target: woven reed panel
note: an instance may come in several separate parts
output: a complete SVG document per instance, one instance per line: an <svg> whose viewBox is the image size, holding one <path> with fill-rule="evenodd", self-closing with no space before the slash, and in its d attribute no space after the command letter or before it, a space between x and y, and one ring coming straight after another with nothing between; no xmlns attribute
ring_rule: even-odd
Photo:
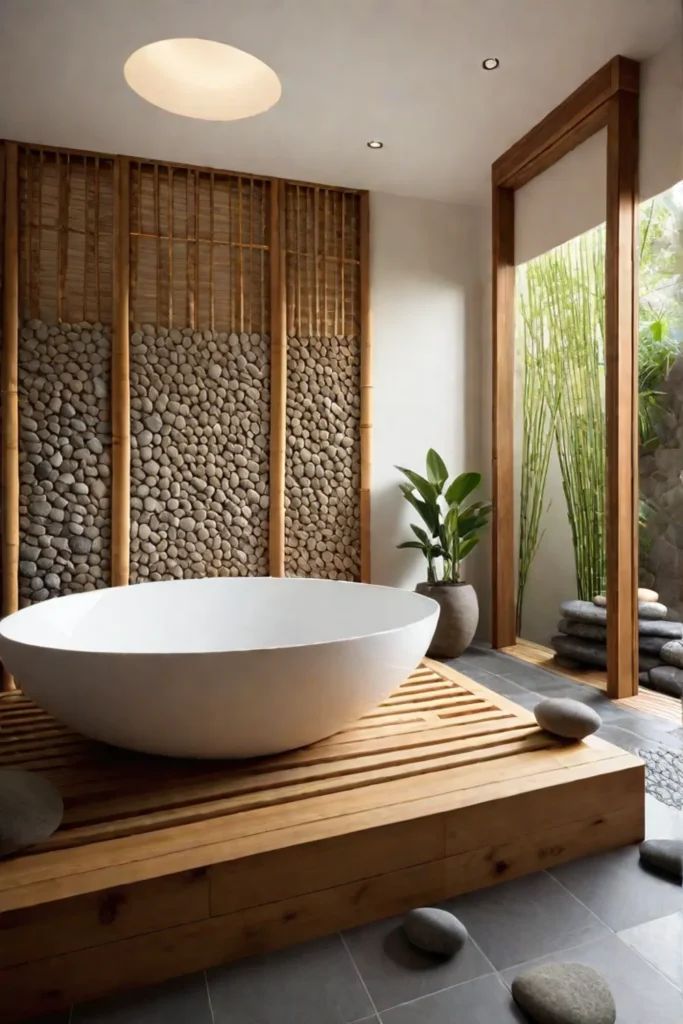
<svg viewBox="0 0 683 1024"><path fill-rule="evenodd" d="M360 470L360 299L359 278L360 234L358 193L309 186L287 185L285 189L286 306L288 343L287 368L287 423L285 517L285 554L287 574L352 580L360 578L359 474Z"/></svg>
<svg viewBox="0 0 683 1024"><path fill-rule="evenodd" d="M111 436L110 380L113 253L113 160L84 156L40 148L20 147L20 294L21 328L19 346L20 470L20 604L60 595L109 585L111 522L110 518Z"/></svg>
<svg viewBox="0 0 683 1024"><path fill-rule="evenodd" d="M191 327L263 334L269 332L268 184L264 180L253 177L133 161L130 182L131 210L131 320L168 327Z"/></svg>
<svg viewBox="0 0 683 1024"><path fill-rule="evenodd" d="M137 162L131 166L131 483L131 581L226 575L265 575L268 569L270 370L269 306L268 189L266 182L249 177Z"/></svg>

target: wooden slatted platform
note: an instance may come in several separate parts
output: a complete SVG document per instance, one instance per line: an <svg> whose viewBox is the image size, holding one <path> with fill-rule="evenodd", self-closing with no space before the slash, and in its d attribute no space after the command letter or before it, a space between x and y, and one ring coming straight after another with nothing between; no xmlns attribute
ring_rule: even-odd
<svg viewBox="0 0 683 1024"><path fill-rule="evenodd" d="M340 734L302 750L247 762L191 762L136 755L84 739L64 728L18 693L0 696L0 765L39 770L55 782L65 798L65 822L46 844L0 863L0 1020L48 1012L123 987L139 985L302 940L516 876L578 856L642 838L644 770L638 759L594 737L583 743L564 743L539 730L530 712L435 662L425 662L385 703Z"/></svg>

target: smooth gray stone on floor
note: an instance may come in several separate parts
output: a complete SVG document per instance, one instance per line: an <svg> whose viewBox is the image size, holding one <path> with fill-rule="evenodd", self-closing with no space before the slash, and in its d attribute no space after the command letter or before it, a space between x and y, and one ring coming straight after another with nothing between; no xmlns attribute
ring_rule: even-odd
<svg viewBox="0 0 683 1024"><path fill-rule="evenodd" d="M536 1024L613 1024L616 1020L616 1009L613 997L607 983L599 973L592 968L578 963L551 963L532 968L517 976L512 983L512 994L515 1001Z"/></svg>
<svg viewBox="0 0 683 1024"><path fill-rule="evenodd" d="M659 655L663 646L673 641L667 641L664 637L654 636L645 636L641 635L639 638L639 647L641 652L657 655Z"/></svg>
<svg viewBox="0 0 683 1024"><path fill-rule="evenodd" d="M444 956L452 956L464 945L468 937L467 929L458 918L449 912L438 908L425 907L412 910L406 916L403 923L403 929L406 936L413 945L424 951Z"/></svg>
<svg viewBox="0 0 683 1024"><path fill-rule="evenodd" d="M581 622L605 624L607 620L607 613L605 608L598 607L592 602L575 599L563 602L560 606L561 615L565 618Z"/></svg>
<svg viewBox="0 0 683 1024"><path fill-rule="evenodd" d="M586 639L598 640L606 642L606 626L595 623L591 623L563 618L558 622L558 628L559 632L572 636L577 636Z"/></svg>
<svg viewBox="0 0 683 1024"><path fill-rule="evenodd" d="M534 709L534 714L539 725L547 731L564 738L575 739L581 739L591 734L599 729L602 722L599 714L588 705L570 698L548 698L539 702Z"/></svg>
<svg viewBox="0 0 683 1024"><path fill-rule="evenodd" d="M585 664L602 668L607 668L607 652L605 644L598 641L591 641L577 637L560 634L552 637L550 645L557 653Z"/></svg>
<svg viewBox="0 0 683 1024"><path fill-rule="evenodd" d="M649 670L648 675L649 682L648 685L657 690L668 695L678 698L683 696L683 670L670 665L660 665Z"/></svg>
<svg viewBox="0 0 683 1024"><path fill-rule="evenodd" d="M679 668L683 668L683 642L676 640L672 640L665 643L661 648L659 652L661 660Z"/></svg>
<svg viewBox="0 0 683 1024"><path fill-rule="evenodd" d="M641 685L648 686L650 681L649 678L649 672L645 671L640 671L638 679Z"/></svg>
<svg viewBox="0 0 683 1024"><path fill-rule="evenodd" d="M643 588L638 588L637 595L638 602L659 602L659 594L651 589Z"/></svg>
<svg viewBox="0 0 683 1024"><path fill-rule="evenodd" d="M607 603L606 595L602 594L596 595L593 599L593 604L599 607L606 607Z"/></svg>
<svg viewBox="0 0 683 1024"><path fill-rule="evenodd" d="M639 632L641 636L655 636L664 637L668 639L683 639L683 623L667 620L657 621L653 620L639 619Z"/></svg>
<svg viewBox="0 0 683 1024"><path fill-rule="evenodd" d="M649 839L640 844L640 860L647 866L671 876L683 882L683 839Z"/></svg>
<svg viewBox="0 0 683 1024"><path fill-rule="evenodd" d="M661 661L658 655L645 653L639 650L639 671L648 671L656 668L661 665Z"/></svg>
<svg viewBox="0 0 683 1024"><path fill-rule="evenodd" d="M0 769L0 857L12 854L47 839L60 825L63 814L63 801L57 789L43 776L22 770L10 769Z"/></svg>
<svg viewBox="0 0 683 1024"><path fill-rule="evenodd" d="M657 602L639 602L638 607L638 617L643 619L652 620L658 620L665 619L668 612L667 606Z"/></svg>

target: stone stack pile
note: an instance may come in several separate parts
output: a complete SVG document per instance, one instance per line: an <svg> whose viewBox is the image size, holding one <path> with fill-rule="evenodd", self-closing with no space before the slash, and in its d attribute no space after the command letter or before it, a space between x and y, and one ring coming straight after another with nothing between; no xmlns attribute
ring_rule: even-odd
<svg viewBox="0 0 683 1024"><path fill-rule="evenodd" d="M640 683L662 692L678 697L683 696L683 622L668 619L668 608L659 602L657 592L641 589L638 593ZM607 603L604 595L597 595L593 601L573 600L563 602L560 608L561 617L558 627L558 634L551 639L551 646L559 657L572 663L605 669L607 665Z"/></svg>

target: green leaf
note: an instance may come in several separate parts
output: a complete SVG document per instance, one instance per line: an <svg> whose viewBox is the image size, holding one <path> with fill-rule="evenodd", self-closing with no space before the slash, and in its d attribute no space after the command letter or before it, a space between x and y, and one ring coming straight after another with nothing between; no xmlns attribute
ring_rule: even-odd
<svg viewBox="0 0 683 1024"><path fill-rule="evenodd" d="M415 541L406 541L397 545L397 549L416 549L424 552L424 545Z"/></svg>
<svg viewBox="0 0 683 1024"><path fill-rule="evenodd" d="M464 500L481 482L481 474L474 472L466 472L455 478L450 485L445 494L445 498L449 505L458 504Z"/></svg>
<svg viewBox="0 0 683 1024"><path fill-rule="evenodd" d="M416 510L426 524L430 532L433 536L437 535L439 527L439 510L436 504L431 505L417 498L411 489L407 489L404 493L406 499Z"/></svg>
<svg viewBox="0 0 683 1024"><path fill-rule="evenodd" d="M403 473L426 502L436 503L437 497L437 492L434 486L427 480L415 472L403 467L397 466L396 468Z"/></svg>
<svg viewBox="0 0 683 1024"><path fill-rule="evenodd" d="M442 459L434 449L430 449L427 454L426 463L428 480L436 487L438 493L440 493L445 482L448 476L448 471Z"/></svg>
<svg viewBox="0 0 683 1024"><path fill-rule="evenodd" d="M413 532L422 543L426 545L429 544L430 540L428 535L423 529L418 526L414 524L410 524L410 527Z"/></svg>
<svg viewBox="0 0 683 1024"><path fill-rule="evenodd" d="M473 531L480 530L488 524L488 516L481 516L475 515L467 517L464 516L460 518L458 526L458 533L461 538Z"/></svg>
<svg viewBox="0 0 683 1024"><path fill-rule="evenodd" d="M479 537L475 536L471 536L461 542L459 554L461 561L469 554L479 541Z"/></svg>

